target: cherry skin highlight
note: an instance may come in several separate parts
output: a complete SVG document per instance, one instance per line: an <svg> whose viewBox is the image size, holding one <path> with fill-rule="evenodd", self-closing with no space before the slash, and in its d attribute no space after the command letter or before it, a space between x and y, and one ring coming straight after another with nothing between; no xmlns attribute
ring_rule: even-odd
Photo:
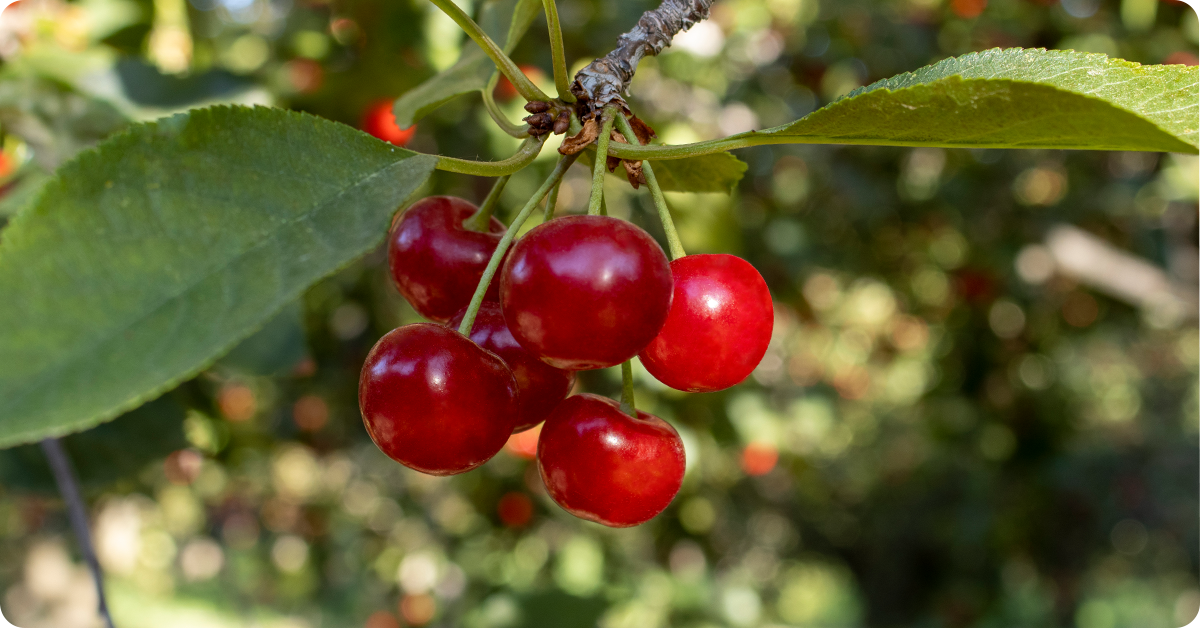
<svg viewBox="0 0 1200 628"><path fill-rule="evenodd" d="M455 331L433 323L419 323L400 327L383 336L369 353L360 375L359 402L365 425L373 441L388 456L406 466L431 475L450 475L465 472L487 461L503 447L518 419L517 385L509 369L499 357L485 350Z"/></svg>
<svg viewBox="0 0 1200 628"><path fill-rule="evenodd" d="M710 392L724 389L743 381L762 360L770 340L773 326L773 306L767 285L756 269L743 259L732 255L715 254L685 256L670 263L674 280L674 295L667 321L658 335L639 355L644 366L659 381L675 389L691 392Z"/></svg>
<svg viewBox="0 0 1200 628"><path fill-rule="evenodd" d="M671 303L672 283L669 263L661 248L645 231L626 221L604 216L574 216L555 219L534 228L513 246L501 271L501 301L503 314L514 337L520 344L548 364L564 370L583 370L609 367L623 362L635 355L655 337L665 321Z"/></svg>
<svg viewBox="0 0 1200 628"><path fill-rule="evenodd" d="M436 196L423 199L410 207L395 221L389 235L388 260L394 283L399 291L420 315L438 322L446 322L469 303L491 256L506 231L504 224L492 216L487 233L467 230L461 223L477 211L476 206L460 198L445 196ZM493 280L484 299L496 301L498 297L498 281Z"/></svg>
<svg viewBox="0 0 1200 628"><path fill-rule="evenodd" d="M494 302L484 302L479 310L469 337L481 347L498 355L511 370L517 382L519 393L520 418L513 432L521 432L538 425L568 395L574 383L575 377L574 372L557 369L541 361L517 342L506 325L499 304ZM448 325L457 329L466 313L465 307Z"/></svg>
<svg viewBox="0 0 1200 628"><path fill-rule="evenodd" d="M685 455L682 441L674 428L658 417L639 411L636 419L621 411L616 401L590 394L580 394L568 398L554 410L543 425L538 446L538 464L544 483L554 501L573 515L612 527L628 527L643 523L665 510L680 488L685 468Z"/></svg>

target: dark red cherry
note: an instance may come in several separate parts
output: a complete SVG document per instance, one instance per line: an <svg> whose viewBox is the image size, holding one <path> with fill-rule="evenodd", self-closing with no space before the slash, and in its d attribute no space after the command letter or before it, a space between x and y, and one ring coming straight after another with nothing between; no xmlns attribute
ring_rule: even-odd
<svg viewBox="0 0 1200 628"><path fill-rule="evenodd" d="M621 411L616 401L590 394L580 394L568 398L555 409L542 426L537 455L541 475L551 497L563 508L576 516L613 527L627 527L640 524L654 517L667 507L680 488L685 468L685 455L682 441L674 428L658 417L639 411L636 419Z"/></svg>
<svg viewBox="0 0 1200 628"><path fill-rule="evenodd" d="M513 432L520 432L536 426L568 395L576 377L573 372L557 369L539 360L516 341L506 325L499 304L494 302L483 302L474 322L470 335L472 341L501 357L512 372L517 382L519 393L520 418ZM453 329L458 327L467 311L464 307L449 324Z"/></svg>
<svg viewBox="0 0 1200 628"><path fill-rule="evenodd" d="M639 355L645 368L660 381L673 388L691 392L710 392L730 387L744 380L763 358L772 334L773 322L773 305L766 283L754 267L739 257L722 254L686 256L672 261L671 266L674 282L674 297L666 323L658 335Z"/></svg>
<svg viewBox="0 0 1200 628"><path fill-rule="evenodd" d="M486 233L465 229L461 223L477 211L476 206L460 198L444 196L435 196L423 199L409 207L395 222L389 235L389 263L393 279L398 289L419 314L431 320L446 322L469 303L491 256L507 228L493 216ZM495 301L498 297L498 281L493 280L486 298Z"/></svg>
<svg viewBox="0 0 1200 628"><path fill-rule="evenodd" d="M672 280L668 261L658 244L643 230L627 221L601 216L574 216L556 219L536 227L518 241L510 251L501 273L501 299L503 314L513 334L520 344L554 367L570 370L605 368L629 360L658 334L670 308Z"/></svg>
<svg viewBox="0 0 1200 628"><path fill-rule="evenodd" d="M469 470L487 461L504 446L518 418L517 385L509 369L499 357L485 350L454 330L432 323L419 323L400 327L383 336L370 351L362 369L359 386L359 404L368 433L381 450L396 461L415 470L434 475L451 475Z"/></svg>

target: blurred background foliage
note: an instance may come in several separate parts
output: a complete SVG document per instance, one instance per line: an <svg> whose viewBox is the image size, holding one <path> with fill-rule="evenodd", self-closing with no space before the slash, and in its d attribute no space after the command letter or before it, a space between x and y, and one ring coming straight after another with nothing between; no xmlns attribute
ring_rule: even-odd
<svg viewBox="0 0 1200 628"><path fill-rule="evenodd" d="M688 448L688 474L669 510L638 529L612 530L571 518L546 498L530 456L537 433L518 437L481 470L449 479L418 475L386 459L366 438L356 404L357 371L375 338L416 316L390 286L382 249L320 284L203 375L139 410L64 441L83 478L118 626L318 628L332 626L592 627L1005 627L1152 628L1185 625L1200 609L1198 508L1197 158L1158 154L787 146L740 150L750 169L734 195L670 194L688 252L727 252L745 256L763 272L776 298L777 325L769 353L749 381L724 393L685 396L637 373L639 406L677 425ZM22 0L0 15L0 224L22 207L59 162L129 123L219 101L292 107L360 127L371 105L392 99L453 62L469 40L424 0ZM1075 48L1147 63L1196 63L1197 15L1180 2L1142 0L717 0L710 19L640 66L630 102L672 144L786 123L863 84L950 56L997 46ZM0 451L0 606L21 627L95 626L94 595L39 449ZM475 98L463 97L419 123L409 147L459 156L498 158L517 144L492 126ZM606 52L652 1L564 0L560 8L569 58L579 66ZM662 236L647 195L610 176L609 210ZM549 48L541 19L514 54L534 80L548 84ZM551 167L550 148L531 170L515 176L502 197L501 215L517 209ZM488 180L438 173L428 191L482 200ZM561 211L582 212L589 175L577 166L562 186ZM615 396L616 372L588 372L580 388ZM497 94L514 120L521 106L502 83Z"/></svg>

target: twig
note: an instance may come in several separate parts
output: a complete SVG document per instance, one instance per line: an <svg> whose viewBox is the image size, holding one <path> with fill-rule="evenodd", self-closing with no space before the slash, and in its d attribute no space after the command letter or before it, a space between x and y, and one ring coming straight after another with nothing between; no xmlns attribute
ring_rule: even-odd
<svg viewBox="0 0 1200 628"><path fill-rule="evenodd" d="M691 26L708 18L713 0L664 0L658 8L644 13L635 28L620 36L617 48L605 56L596 60L578 72L571 87L572 93L587 105L591 112L595 112L610 104L619 104L624 111L629 110L623 98L642 58L648 55L657 55L667 46L678 32L688 30Z"/></svg>
<svg viewBox="0 0 1200 628"><path fill-rule="evenodd" d="M113 623L107 606L102 573L92 543L85 506L81 495L72 465L60 442L53 437L41 441L41 447L47 457L59 490L66 504L70 521L84 558L92 574L98 595L98 611L108 628L113 628Z"/></svg>

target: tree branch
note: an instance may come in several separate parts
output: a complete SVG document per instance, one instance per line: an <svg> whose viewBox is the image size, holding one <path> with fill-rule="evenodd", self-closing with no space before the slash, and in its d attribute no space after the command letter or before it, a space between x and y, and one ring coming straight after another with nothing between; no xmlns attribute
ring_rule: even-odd
<svg viewBox="0 0 1200 628"><path fill-rule="evenodd" d="M648 55L657 55L667 46L678 32L688 30L695 24L708 18L713 0L664 0L658 8L644 13L635 28L624 34L618 40L618 47L607 55L594 61L576 74L570 90L580 101L584 101L587 111L581 111L581 117L589 117L609 104L617 104L626 112L628 108L623 98L642 58Z"/></svg>

